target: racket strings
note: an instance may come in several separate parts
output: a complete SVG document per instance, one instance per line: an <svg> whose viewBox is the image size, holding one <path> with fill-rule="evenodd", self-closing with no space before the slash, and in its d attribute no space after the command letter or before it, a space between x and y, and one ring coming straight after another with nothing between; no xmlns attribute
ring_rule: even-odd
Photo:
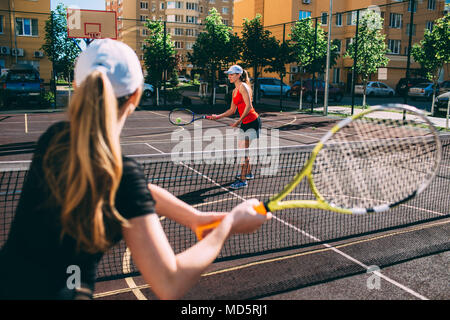
<svg viewBox="0 0 450 320"><path fill-rule="evenodd" d="M169 119L171 123L178 125L185 125L191 123L193 120L193 113L186 110L173 110L169 115Z"/></svg>
<svg viewBox="0 0 450 320"><path fill-rule="evenodd" d="M435 138L430 129L423 124L410 121L362 118L355 120L340 130L328 140L317 156L313 171L313 180L317 189L327 202L342 208L372 208L376 206L395 203L406 198L419 188L423 183L431 178L435 169L437 149Z"/></svg>

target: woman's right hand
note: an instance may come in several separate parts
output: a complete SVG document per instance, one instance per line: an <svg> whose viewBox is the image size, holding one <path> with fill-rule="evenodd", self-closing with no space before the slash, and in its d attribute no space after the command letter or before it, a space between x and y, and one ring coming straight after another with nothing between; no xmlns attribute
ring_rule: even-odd
<svg viewBox="0 0 450 320"><path fill-rule="evenodd" d="M272 218L272 214L269 212L265 215L260 214L256 212L255 207L259 205L260 202L256 199L252 199L245 201L238 205L231 211L226 217L232 219L232 226L231 233L249 233L253 232L260 227L263 223Z"/></svg>

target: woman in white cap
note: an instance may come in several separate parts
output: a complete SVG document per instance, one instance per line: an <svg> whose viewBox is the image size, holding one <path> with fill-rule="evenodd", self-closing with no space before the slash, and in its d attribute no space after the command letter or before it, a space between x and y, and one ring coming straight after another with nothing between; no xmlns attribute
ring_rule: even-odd
<svg viewBox="0 0 450 320"><path fill-rule="evenodd" d="M238 147L248 149L251 140L259 138L261 127L261 120L258 114L253 107L252 102L252 92L248 74L246 70L242 69L239 65L233 65L224 73L228 74L228 78L231 83L235 85L232 95L232 100L230 108L220 115L212 115L210 119L216 120L221 118L230 116L235 114L237 108L240 118L230 126L234 127L240 127L241 131ZM235 189L243 188L247 186L247 180L253 179L254 177L251 171L251 167L249 157L246 155L242 164L240 175L236 176L236 181L230 185L230 188Z"/></svg>
<svg viewBox="0 0 450 320"><path fill-rule="evenodd" d="M159 298L179 298L194 284L204 270L217 256L224 242L231 233L255 231L268 218L256 213L252 206L258 203L256 199L241 203L229 213L202 213L157 186L147 184L142 168L135 160L122 155L119 139L120 133L125 121L138 105L142 92L143 78L140 64L133 50L121 42L108 39L94 41L78 58L75 69L76 90L68 110L69 122L60 122L51 126L40 138L22 190L21 196L8 239L0 254L0 299L72 299L91 298L94 288L97 265L104 253L123 237L132 254L133 259L144 278ZM191 228L221 219L220 225L188 250L176 255L169 244L157 214L163 215Z"/></svg>

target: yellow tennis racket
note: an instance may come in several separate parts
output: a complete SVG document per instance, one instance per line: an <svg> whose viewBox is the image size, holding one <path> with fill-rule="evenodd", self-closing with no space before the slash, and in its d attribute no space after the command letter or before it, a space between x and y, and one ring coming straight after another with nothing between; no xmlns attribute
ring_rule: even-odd
<svg viewBox="0 0 450 320"><path fill-rule="evenodd" d="M436 129L422 111L410 106L398 104L390 104L385 106L376 106L341 121L325 134L315 146L302 169L282 191L265 202L261 202L255 209L260 214L291 208L313 208L348 214L361 214L382 212L414 198L427 187L436 174L441 160L441 144ZM315 198L316 199L300 200L284 200L305 177ZM196 231L197 238L201 239L212 229L218 225L220 221L198 227Z"/></svg>

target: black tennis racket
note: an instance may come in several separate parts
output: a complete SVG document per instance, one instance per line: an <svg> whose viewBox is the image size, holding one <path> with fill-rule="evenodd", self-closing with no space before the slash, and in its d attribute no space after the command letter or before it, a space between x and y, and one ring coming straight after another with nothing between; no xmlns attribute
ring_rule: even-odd
<svg viewBox="0 0 450 320"><path fill-rule="evenodd" d="M172 110L169 114L169 120L172 125L181 126L189 125L195 121L203 119L210 119L210 116L202 115L195 114L194 112L188 109L184 108L177 108Z"/></svg>

